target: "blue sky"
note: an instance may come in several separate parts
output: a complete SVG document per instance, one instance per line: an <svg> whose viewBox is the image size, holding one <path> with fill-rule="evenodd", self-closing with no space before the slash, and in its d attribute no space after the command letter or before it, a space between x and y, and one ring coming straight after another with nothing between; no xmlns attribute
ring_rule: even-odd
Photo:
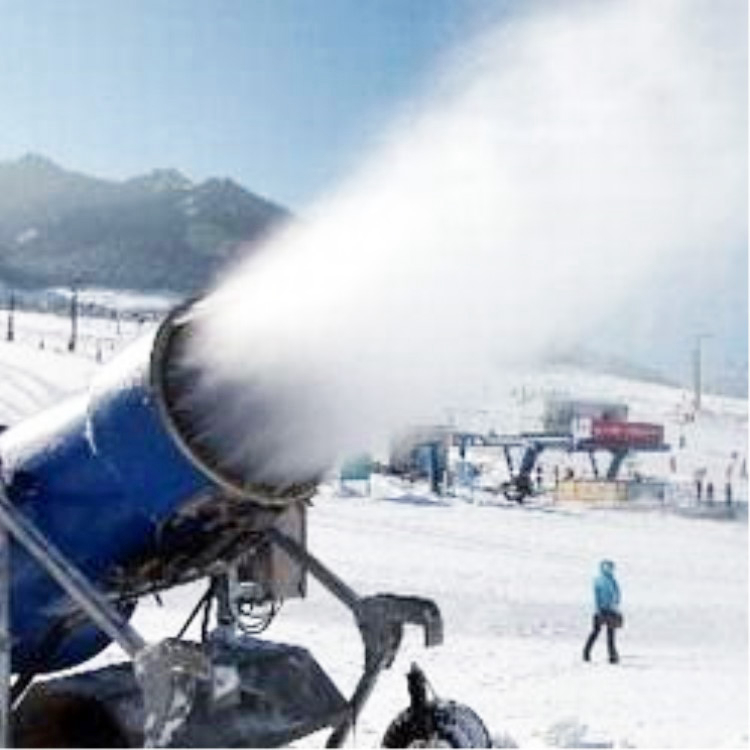
<svg viewBox="0 0 750 750"><path fill-rule="evenodd" d="M510 2L470 0L111 0L0 0L0 159L14 159L27 152L42 153L69 168L110 178L126 178L156 167L177 167L196 181L211 176L230 176L255 191L298 210L347 173L402 101L420 89L443 54Z"/></svg>

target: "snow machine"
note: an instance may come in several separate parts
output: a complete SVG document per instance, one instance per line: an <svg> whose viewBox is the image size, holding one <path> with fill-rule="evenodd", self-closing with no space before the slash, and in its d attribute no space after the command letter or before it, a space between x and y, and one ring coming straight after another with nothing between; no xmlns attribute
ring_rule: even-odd
<svg viewBox="0 0 750 750"><path fill-rule="evenodd" d="M0 741L18 746L71 747L253 747L280 746L328 727L328 746L340 746L357 720L382 671L393 663L407 623L422 627L427 647L443 642L440 610L430 599L389 594L360 596L307 550L307 506L317 487L318 474L274 485L253 476L253 463L239 468L220 441L207 440L201 429L207 415L195 414L184 397L196 375L181 357L191 334L192 304L171 313L159 328L101 369L87 393L2 432L0 445ZM285 598L305 596L308 575L316 579L352 613L364 646L364 669L352 695L346 699L308 651L297 645L272 642L259 637ZM129 621L139 599L202 579L207 583L185 625L174 637L148 644ZM386 733L386 742L425 744L425 737L478 745L477 719L462 708L449 720L474 727L442 739L435 728L444 725L445 705L429 701L412 672L412 712ZM128 658L93 670L83 664L114 641ZM184 633L201 617L200 640L187 640ZM416 734L404 735L407 724Z"/></svg>

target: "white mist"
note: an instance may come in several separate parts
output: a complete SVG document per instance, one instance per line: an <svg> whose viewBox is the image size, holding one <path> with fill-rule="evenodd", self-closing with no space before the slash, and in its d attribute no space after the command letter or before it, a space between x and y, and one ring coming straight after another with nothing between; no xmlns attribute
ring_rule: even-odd
<svg viewBox="0 0 750 750"><path fill-rule="evenodd" d="M439 418L442 409L504 368L532 365L549 347L576 343L600 319L625 301L643 280L684 258L697 258L742 240L746 229L746 54L742 48L747 15L741 2L632 1L628 2L564 3L506 22L451 55L433 90L403 113L354 175L228 277L198 308L190 364L203 372L188 408L206 416L199 428L242 463L251 457L253 478L277 481L302 477L411 423Z"/></svg>

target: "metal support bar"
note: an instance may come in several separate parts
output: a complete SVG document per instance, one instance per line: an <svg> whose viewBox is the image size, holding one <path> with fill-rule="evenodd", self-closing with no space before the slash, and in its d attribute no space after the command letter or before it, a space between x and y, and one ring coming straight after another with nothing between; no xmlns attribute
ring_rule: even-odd
<svg viewBox="0 0 750 750"><path fill-rule="evenodd" d="M607 471L607 479L614 481L616 479L622 464L627 456L629 451L625 449L626 450L613 451L612 459L609 467Z"/></svg>
<svg viewBox="0 0 750 750"><path fill-rule="evenodd" d="M523 475L530 476L538 456L544 451L544 445L536 442L532 442L526 445L519 470L519 475Z"/></svg>
<svg viewBox="0 0 750 750"><path fill-rule="evenodd" d="M594 450L589 450L588 452L593 473L595 478L598 479L599 477L599 471L598 466L595 455Z"/></svg>
<svg viewBox="0 0 750 750"><path fill-rule="evenodd" d="M503 444L503 450L505 457L508 470L509 476L513 476L515 472L512 454L509 446Z"/></svg>
<svg viewBox="0 0 750 750"><path fill-rule="evenodd" d="M9 549L10 539L8 534L4 527L0 526L0 747L6 748L10 746L11 660L10 607L10 553Z"/></svg>
<svg viewBox="0 0 750 750"><path fill-rule="evenodd" d="M99 628L121 647L132 659L145 647L146 642L74 565L70 563L56 547L10 502L2 478L0 478L0 526L9 532L14 538L65 591L85 612Z"/></svg>
<svg viewBox="0 0 750 750"><path fill-rule="evenodd" d="M356 687L353 695L349 702L350 708L350 713L332 732L326 743L326 748L337 748L342 747L355 723L357 718L363 709L372 692L381 673L386 666L386 658L384 654L377 664L372 666L364 672Z"/></svg>
<svg viewBox="0 0 750 750"><path fill-rule="evenodd" d="M355 591L329 570L311 554L303 548L294 540L281 532L275 526L266 530L270 540L281 548L294 560L307 568L308 572L312 575L338 599L350 609L355 611L361 600Z"/></svg>
<svg viewBox="0 0 750 750"><path fill-rule="evenodd" d="M293 539L273 527L267 530L270 541L276 544L293 559L306 567L308 572L312 575L351 611L354 616L363 641L365 652L365 669L349 702L349 712L345 719L335 728L327 743L326 747L341 747L346 739L373 690L381 672L392 664L402 639L404 624L410 623L422 626L425 631L425 642L428 647L440 644L443 638L442 620L437 604L427 599L390 595L360 596Z"/></svg>

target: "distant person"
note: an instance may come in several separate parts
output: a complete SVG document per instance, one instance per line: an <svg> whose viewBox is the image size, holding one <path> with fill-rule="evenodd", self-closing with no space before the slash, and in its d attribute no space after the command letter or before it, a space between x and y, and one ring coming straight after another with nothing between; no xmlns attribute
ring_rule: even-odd
<svg viewBox="0 0 750 750"><path fill-rule="evenodd" d="M725 475L725 501L727 505L731 505L732 501L732 487L734 467L734 463L737 457L737 453L732 453L732 462L727 467Z"/></svg>
<svg viewBox="0 0 750 750"><path fill-rule="evenodd" d="M695 471L694 476L695 480L696 498L699 503L702 500L703 490L706 473L706 469L702 467Z"/></svg>
<svg viewBox="0 0 750 750"><path fill-rule="evenodd" d="M623 620L620 610L620 589L614 575L615 564L612 560L601 560L598 574L594 580L593 585L595 612L593 616L593 628L586 642L583 653L583 661L590 661L592 649L603 626L607 628L607 645L609 661L614 664L619 662L619 656L616 648L615 637L615 630L623 625Z"/></svg>
<svg viewBox="0 0 750 750"><path fill-rule="evenodd" d="M706 499L709 504L713 503L714 497L714 486L712 481L708 481L706 485Z"/></svg>

